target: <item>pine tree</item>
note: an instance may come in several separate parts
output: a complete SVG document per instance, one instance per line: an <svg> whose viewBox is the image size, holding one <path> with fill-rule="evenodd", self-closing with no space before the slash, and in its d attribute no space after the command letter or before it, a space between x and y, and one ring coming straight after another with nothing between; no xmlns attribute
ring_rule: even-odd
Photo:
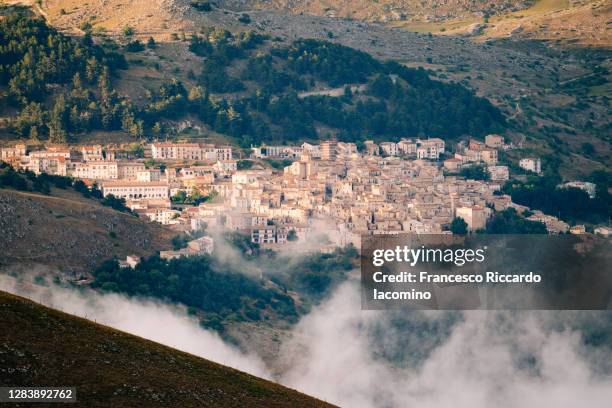
<svg viewBox="0 0 612 408"><path fill-rule="evenodd" d="M131 136L135 138L142 139L144 136L144 122L141 120L136 120L132 125L129 132Z"/></svg>
<svg viewBox="0 0 612 408"><path fill-rule="evenodd" d="M107 103L110 99L112 93L110 83L110 79L108 67L104 67L98 81L98 87L99 85L101 99L103 103Z"/></svg>
<svg viewBox="0 0 612 408"><path fill-rule="evenodd" d="M83 88L82 83L81 77L79 72L77 72L73 77L72 84L74 92L75 91L81 92Z"/></svg>
<svg viewBox="0 0 612 408"><path fill-rule="evenodd" d="M452 221L451 226L450 224L450 229L453 234L462 235L463 235L467 234L468 230L468 226L466 222L463 218L459 217L455 217Z"/></svg>
<svg viewBox="0 0 612 408"><path fill-rule="evenodd" d="M75 105L71 108L70 113L69 119L70 121L70 125L71 129L76 130L81 130L80 117L78 109L76 105Z"/></svg>
<svg viewBox="0 0 612 408"><path fill-rule="evenodd" d="M23 109L19 116L15 121L13 126L14 126L16 133L23 137L29 136L32 127L37 127L41 130L45 123L45 117L44 113L42 109L42 105L38 103L32 102Z"/></svg>
<svg viewBox="0 0 612 408"><path fill-rule="evenodd" d="M86 78L90 83L94 83L98 76L100 68L97 59L94 57L92 57L87 60L85 70Z"/></svg>
<svg viewBox="0 0 612 408"><path fill-rule="evenodd" d="M89 47L93 46L94 44L91 32L91 23L87 22L82 28L85 32L86 30L84 37L83 35L82 40L81 42L84 46Z"/></svg>
<svg viewBox="0 0 612 408"><path fill-rule="evenodd" d="M38 142L39 140L38 128L36 126L32 126L30 129L29 135L29 139L33 142Z"/></svg>
<svg viewBox="0 0 612 408"><path fill-rule="evenodd" d="M157 136L160 136L163 130L161 125L160 122L156 122L153 127L152 129L153 133Z"/></svg>
<svg viewBox="0 0 612 408"><path fill-rule="evenodd" d="M65 96L62 94L57 97L50 115L49 125L50 135L50 140L54 143L66 143L68 139L67 132L67 110Z"/></svg>
<svg viewBox="0 0 612 408"><path fill-rule="evenodd" d="M126 109L123 113L122 118L122 130L128 133L132 133L131 132L135 123L135 119L133 113L130 111Z"/></svg>

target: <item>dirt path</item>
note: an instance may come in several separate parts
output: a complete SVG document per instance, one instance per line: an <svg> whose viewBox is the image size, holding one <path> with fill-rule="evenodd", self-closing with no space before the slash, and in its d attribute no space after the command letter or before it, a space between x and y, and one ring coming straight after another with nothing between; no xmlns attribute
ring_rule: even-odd
<svg viewBox="0 0 612 408"><path fill-rule="evenodd" d="M51 201L66 203L74 206L75 205L82 207L98 207L94 204L97 202L88 203L61 197L54 196L35 193L12 190L3 190L5 191L9 191L14 194L22 196ZM117 211L116 213L121 216L132 217L131 215ZM116 212L109 208L101 206L99 209L105 211L111 211Z"/></svg>
<svg viewBox="0 0 612 408"><path fill-rule="evenodd" d="M5 191L10 191L15 194L23 196L38 198L38 199L51 200L66 202L72 204L77 204L83 206L88 206L88 204L79 202L77 201L64 198L47 195L40 194L13 190L7 190Z"/></svg>
<svg viewBox="0 0 612 408"><path fill-rule="evenodd" d="M302 92L298 94L298 98L303 98L311 96L325 96L338 97L344 94L345 87L338 87L340 88L326 89L316 91ZM352 92L358 92L356 91L362 92L367 89L367 85L363 84L364 85L351 85L350 88Z"/></svg>

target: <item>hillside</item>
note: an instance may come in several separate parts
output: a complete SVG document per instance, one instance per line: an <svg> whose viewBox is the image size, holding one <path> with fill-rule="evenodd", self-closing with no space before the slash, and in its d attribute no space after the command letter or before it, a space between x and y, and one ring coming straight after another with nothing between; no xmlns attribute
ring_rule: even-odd
<svg viewBox="0 0 612 408"><path fill-rule="evenodd" d="M393 60L412 68L425 67L430 78L443 82L455 82L492 102L509 120L505 135L515 142L524 142L526 150L518 153L540 155L566 178L584 177L594 170L608 169L610 160L609 124L610 72L610 51L603 48L558 47L546 42L523 40L489 38L484 35L473 37L422 34L361 21L294 14L285 14L267 10L248 12L248 19L242 19L242 13L212 7L212 11L198 11L183 0L165 0L153 3L145 10L139 1L126 3L116 0L86 3L66 1L63 15L57 1L48 0L39 12L51 23L65 32L79 34L78 27L91 21L95 43L117 41L123 46L133 39L147 40L151 36L158 40L157 46L143 51L122 53L129 64L127 70L116 70L111 83L120 95L128 95L135 106L141 108L152 102L150 98L164 84L177 77L187 90L202 84L200 74L205 71L205 59L189 51L191 33L203 34L215 27L227 29L235 35L245 31L268 35L271 40L248 54L268 53L271 47L282 48L301 38L314 38L348 46L368 53L381 62ZM200 129L183 135L234 141L246 145L257 140L257 134L248 134L249 138L236 138L224 131L216 132L216 118L202 122L196 115L190 114L180 118L159 118L171 130L180 121L188 119ZM96 139L108 142L124 136L121 119L112 121L113 132L94 131L78 137L85 142ZM247 92L212 94L217 104L231 104L256 89L258 84L242 80ZM240 78L250 57L227 62L229 79ZM146 127L141 130L137 121L129 127L135 135L157 136ZM339 87L316 82L312 92L325 92ZM325 124L315 123L315 128L324 136L335 129ZM265 135L274 134L274 127L258 126L258 132ZM310 135L288 130L292 138L308 139ZM121 34L126 25L134 29L133 37L126 37ZM0 123L0 138L15 138L14 134L6 133ZM131 119L129 104L120 107ZM492 24L497 19L516 20L500 16L488 18ZM218 124L223 125L227 116L222 114ZM543 5L539 2L528 10L536 10ZM397 132L394 137L415 135ZM580 31L568 31L578 38ZM437 29L423 29L427 31L441 32ZM444 132L435 136L447 137ZM165 21L156 21L160 15Z"/></svg>
<svg viewBox="0 0 612 408"><path fill-rule="evenodd" d="M305 1L293 0L225 0L218 3L223 6L240 10L257 9L272 9L294 13L306 13L319 16L350 18L362 20L384 22L398 20L402 21L413 20L437 21L452 18L471 16L496 15L510 10L515 11L525 8L530 4L530 0L513 0L507 1L493 0L447 0L437 1L427 0L423 1L411 0L382 0L378 1L346 0L337 1L323 0L309 0Z"/></svg>
<svg viewBox="0 0 612 408"><path fill-rule="evenodd" d="M76 386L79 406L98 407L118 406L125 407L139 407L156 405L190 407L325 407L331 405L276 384L159 344L39 305L23 298L0 292L0 384L16 386Z"/></svg>
<svg viewBox="0 0 612 408"><path fill-rule="evenodd" d="M597 0L541 0L532 7L521 12L517 12L491 18L483 33L483 38L501 38L510 37L552 41L570 45L579 45L612 47L612 36L609 29L609 22L612 15L612 6L609 2Z"/></svg>
<svg viewBox="0 0 612 408"><path fill-rule="evenodd" d="M160 40L170 40L173 33L197 31L201 27L217 23L235 24L242 13L256 14L261 12L270 19L277 13L346 19L379 23L411 31L448 35L474 36L479 40L506 38L544 40L577 45L612 46L612 37L607 26L612 14L612 5L604 0L461 0L383 0L373 1L351 0L332 1L328 0L222 0L218 1L198 0L159 0L154 3L142 0L126 2L120 0L86 3L76 0L44 0L41 7L33 0L4 0L5 2L32 5L55 25L70 32L83 34L79 27L86 21L90 22L98 31L117 36L125 26L137 27L140 36L151 35ZM191 4L204 4L206 12L198 12Z"/></svg>
<svg viewBox="0 0 612 408"><path fill-rule="evenodd" d="M103 261L114 256L122 258L129 254L150 255L159 250L172 248L171 238L174 234L159 225L104 207L94 200L84 198L76 192L53 188L50 196L39 193L0 189L0 248L0 270L4 272L55 272L62 271L77 278L80 273L89 272Z"/></svg>
<svg viewBox="0 0 612 408"><path fill-rule="evenodd" d="M480 135L504 130L504 116L490 103L463 86L432 79L424 70L406 67L396 63L384 63L361 51L325 41L299 39L287 44L278 44L267 36L251 30L234 33L224 29L208 27L189 39L189 50L203 61L200 72L189 70L188 75L196 84L191 88L174 78L165 81L157 88L147 89L145 103L134 103L130 95L120 95L113 86L113 77L130 66L114 44L94 44L90 34L78 42L47 26L43 21L17 13L10 13L0 23L4 39L0 41L0 56L7 62L0 72L0 84L7 87L5 100L9 105L21 107L21 113L12 124L13 132L20 136L60 143L80 141L81 135L97 130L112 131L122 130L134 138L164 133L165 121L184 119L186 113L191 113L211 129L230 136L244 147L263 142L284 143L325 137L327 132L339 133L341 139L358 142L368 138L394 137L398 134L443 135L451 139L467 134ZM363 93L344 92L342 97L317 96L297 97L297 92L350 86L356 84L367 85ZM131 41L122 48L128 54L145 53L145 47L140 41ZM157 45L147 43L147 49L155 50Z"/></svg>
<svg viewBox="0 0 612 408"><path fill-rule="evenodd" d="M197 31L201 27L213 24L237 24L242 13L248 13L252 17L261 13L269 19L277 13L337 18L378 23L411 31L448 35L472 36L479 40L507 38L544 40L574 45L612 46L612 37L607 26L612 14L612 5L604 0L445 0L441 1L393 0L372 1L350 0L335 1L323 0L296 1L292 0L223 0L219 1L159 0L153 4L142 0L129 1L111 0L84 4L77 0L45 0L40 7L32 0L5 0L5 2L32 5L54 25L73 33L82 34L81 25L88 21L100 32L118 37L125 26L135 27L139 36L151 35L160 40L170 40L174 33ZM256 16L252 22L262 23ZM200 12L193 5L206 5L199 8Z"/></svg>
<svg viewBox="0 0 612 408"><path fill-rule="evenodd" d="M612 37L607 26L612 14L612 6L609 2L598 0L538 0L528 7L517 11L504 12L491 15L474 15L465 17L451 18L439 21L394 21L389 23L390 26L410 30L445 35L466 35L471 36L477 41L510 38L517 40L539 40L550 41L557 44L574 46L579 45L608 47L612 45Z"/></svg>
<svg viewBox="0 0 612 408"><path fill-rule="evenodd" d="M448 35L477 35L479 40L499 38L531 39L561 41L566 43L605 46L612 46L612 38L606 25L612 14L612 5L608 2L600 0L524 0L502 1L460 0L426 1L406 0L388 0L376 1L344 0L340 1L318 0L299 1L291 0L226 0L217 3L222 7L244 11L255 9L260 10L272 10L297 14L303 13L318 16L326 16L385 23L393 27L399 27L407 30Z"/></svg>

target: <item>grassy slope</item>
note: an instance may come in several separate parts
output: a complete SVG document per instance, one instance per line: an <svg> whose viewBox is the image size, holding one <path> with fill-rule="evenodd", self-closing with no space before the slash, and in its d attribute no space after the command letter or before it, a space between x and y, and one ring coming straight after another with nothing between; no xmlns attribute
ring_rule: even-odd
<svg viewBox="0 0 612 408"><path fill-rule="evenodd" d="M457 30L465 29L468 25L483 22L483 16L471 16L470 18L454 19L450 19L445 21L433 22L410 21L404 22L394 22L390 25L401 27L412 31L423 32L430 32L435 33L442 32L447 34ZM501 21L507 19L517 19L530 16L538 16L544 13L561 10L569 6L568 0L537 0L531 6L519 11L503 13L490 17L489 22L492 23Z"/></svg>
<svg viewBox="0 0 612 408"><path fill-rule="evenodd" d="M539 0L534 6L526 10L490 18L490 27L486 29L482 39L495 38L501 38L513 35L519 38L524 38L555 41L562 44L573 44L608 47L612 44L612 37L609 33L607 26L612 11L612 7L609 2L597 0L570 1L566 0Z"/></svg>
<svg viewBox="0 0 612 408"><path fill-rule="evenodd" d="M94 200L84 198L78 193L68 190L53 189L50 196L29 192L0 189L0 228L3 232L0 236L0 269L11 272L15 266L26 270L33 265L44 265L48 268L80 273L88 271L102 261L114 256L123 257L130 254L136 254L141 256L150 255L158 250L171 248L171 237L175 234L159 225L104 207Z"/></svg>
<svg viewBox="0 0 612 408"><path fill-rule="evenodd" d="M371 21L405 20L438 19L461 16L468 16L480 11L486 10L493 14L509 9L522 9L529 5L530 0L445 0L441 1L435 0L373 0L369 1L357 0L316 0L304 1L278 0L226 0L220 2L221 6L225 5L245 10L254 9L273 9L295 13L303 13L321 16L332 16Z"/></svg>
<svg viewBox="0 0 612 408"><path fill-rule="evenodd" d="M492 16L488 19L488 23L482 34L475 37L477 41L500 38L534 39L555 41L564 44L571 44L599 46L609 47L612 43L612 38L608 32L606 25L612 11L612 6L604 1L596 0L568 1L570 0L537 0L531 7L518 11L503 13ZM473 24L486 22L482 16L473 15L439 21L428 22L420 21L393 21L388 25L411 31L447 35L461 35L466 33Z"/></svg>
<svg viewBox="0 0 612 408"><path fill-rule="evenodd" d="M76 386L79 405L91 407L119 406L124 407L149 406L155 405L189 407L322 407L330 405L279 385L162 345L39 305L23 298L0 291L0 384L20 386Z"/></svg>

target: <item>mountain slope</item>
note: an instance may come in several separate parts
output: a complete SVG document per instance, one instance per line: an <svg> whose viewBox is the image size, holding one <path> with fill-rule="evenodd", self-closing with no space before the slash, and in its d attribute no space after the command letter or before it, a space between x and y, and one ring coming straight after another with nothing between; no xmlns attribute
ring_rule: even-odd
<svg viewBox="0 0 612 408"><path fill-rule="evenodd" d="M331 1L327 0L220 0L216 1L196 0L135 0L128 2L117 0L84 3L79 0L45 0L40 7L35 0L5 0L5 2L30 5L54 25L73 33L83 33L78 27L89 21L98 31L118 36L125 26L137 27L139 35L151 35L158 39L170 39L173 33L198 31L201 27L221 22L231 24L237 21L241 13L266 12L339 18L380 23L412 31L449 35L477 35L479 39L504 38L549 40L575 44L612 46L612 36L607 26L612 16L612 5L604 0L381 0L374 1L354 0ZM210 4L210 12L199 12L191 5L198 3Z"/></svg>
<svg viewBox="0 0 612 408"><path fill-rule="evenodd" d="M220 5L230 8L246 10L250 8L259 9L271 9L296 13L304 13L321 16L349 18L370 21L417 20L425 20L434 21L476 15L494 15L510 10L519 10L528 6L532 2L528 0L420 0L384 0L374 1L352 0L308 0L304 1L298 0L222 0Z"/></svg>
<svg viewBox="0 0 612 408"><path fill-rule="evenodd" d="M156 405L190 407L325 407L331 405L276 384L159 344L39 305L23 298L0 291L0 384L15 386L76 386L79 405L91 407L106 407L111 406L136 407Z"/></svg>
<svg viewBox="0 0 612 408"><path fill-rule="evenodd" d="M157 89L149 89L144 106L137 106L128 98L122 98L111 86L111 75L129 67L122 55L108 47L94 45L88 36L80 42L57 32L42 21L14 13L0 22L0 30L5 40L0 42L0 56L7 61L0 82L8 88L7 102L14 105L16 101L24 109L13 123L14 134L24 137L46 139L56 143L77 142L93 130L124 131L139 140L152 133L161 133L164 120L181 120L189 112L217 132L231 136L245 147L265 141L281 142L317 139L329 131L338 132L345 141L358 141L364 138L395 137L399 134L426 135L444 135L448 138L455 138L468 133L477 136L504 130L504 116L488 102L461 85L431 79L425 71L391 63L385 64L360 51L325 41L297 40L287 46L251 30L235 34L223 29L207 28L190 38L189 50L202 59L203 70L187 73L198 85L187 89L179 80L168 79ZM299 97L295 93L348 86L367 83L366 92L358 95L348 92L341 98L319 96ZM151 54L157 45L145 47L141 43L133 42L123 47L126 54ZM53 105L45 103L50 87L33 86L33 84L57 84L64 92L55 92ZM133 65L145 65L141 56ZM33 71L32 65L44 67Z"/></svg>
<svg viewBox="0 0 612 408"><path fill-rule="evenodd" d="M531 8L526 10L494 17L490 19L490 23L484 30L483 39L512 37L518 39L526 39L547 40L569 44L576 44L608 47L612 46L612 35L609 28L609 22L612 17L612 4L608 1L568 0L541 0Z"/></svg>
<svg viewBox="0 0 612 408"><path fill-rule="evenodd" d="M538 0L529 7L516 11L511 11L488 15L475 14L466 16L448 18L434 21L410 20L389 22L390 26L412 31L425 32L444 35L468 35L479 41L504 38L510 38L516 40L540 40L549 41L563 45L583 45L607 47L612 46L612 36L609 31L607 24L612 16L612 3L601 0Z"/></svg>
<svg viewBox="0 0 612 408"><path fill-rule="evenodd" d="M127 3L117 0L84 3L73 0L62 1L51 0L43 2L43 11L53 26L72 33L83 22L91 21L97 44L107 36L124 43L128 40L121 35L121 28L128 24L135 29L134 38L145 40L152 34L156 39L170 38L170 42L158 42L157 48L138 53L126 53L130 69L118 72L113 83L120 95L129 95L136 105L141 106L147 103L146 91L155 92L160 85L176 77L189 88L198 84L197 75L203 71L203 60L188 50L189 44L175 27L165 22L149 31L158 15L184 28L187 39L193 31L200 33L212 27L226 28L235 34L249 30L269 35L273 40L269 44L285 45L301 38L323 39L364 51L382 61L395 60L410 67L430 69L430 76L443 81L455 81L492 101L509 118L514 131L504 134L516 143L523 141L526 150L520 154L548 156L564 177L570 179L583 177L594 170L608 168L610 159L609 125L610 69L610 51L603 48L555 47L549 42L514 41L514 35L509 39L479 42L505 15L490 18L490 27L474 41L460 36L444 35L429 35L411 32L412 28L400 29L353 20L281 13L267 10L248 12L249 20L240 21L241 13L213 7L210 12L201 12L189 6L189 0L160 0L151 3L147 9L137 7L141 2L135 1ZM227 64L229 73L234 77L244 71L244 60ZM113 22L104 35L95 34L103 19ZM558 0L541 0L529 10L541 10L542 2ZM211 136L210 127L205 127L200 136ZM65 14L60 14L58 4L65 4ZM580 32L569 31L579 38ZM529 15L526 10L517 14ZM228 94L229 101L236 95ZM396 136L414 136L409 133ZM526 30L525 38L530 38Z"/></svg>
<svg viewBox="0 0 612 408"><path fill-rule="evenodd" d="M412 31L429 32L441 34L481 34L480 39L500 38L535 39L603 46L612 46L612 38L607 27L612 15L612 4L602 0L516 0L510 1L454 0L424 1L410 0L381 0L377 1L347 0L336 1L324 0L224 0L219 3L221 7L245 11L250 9L279 11L297 14L303 13L318 16L349 18L363 21L382 22Z"/></svg>
<svg viewBox="0 0 612 408"><path fill-rule="evenodd" d="M122 258L129 254L150 255L158 250L170 248L172 233L159 225L104 207L94 200L84 198L74 191L53 189L51 196L30 192L22 192L0 188L0 249L0 271L13 272L43 268L52 272L62 271L74 273L77 278L79 273L89 272L101 262L114 256Z"/></svg>

